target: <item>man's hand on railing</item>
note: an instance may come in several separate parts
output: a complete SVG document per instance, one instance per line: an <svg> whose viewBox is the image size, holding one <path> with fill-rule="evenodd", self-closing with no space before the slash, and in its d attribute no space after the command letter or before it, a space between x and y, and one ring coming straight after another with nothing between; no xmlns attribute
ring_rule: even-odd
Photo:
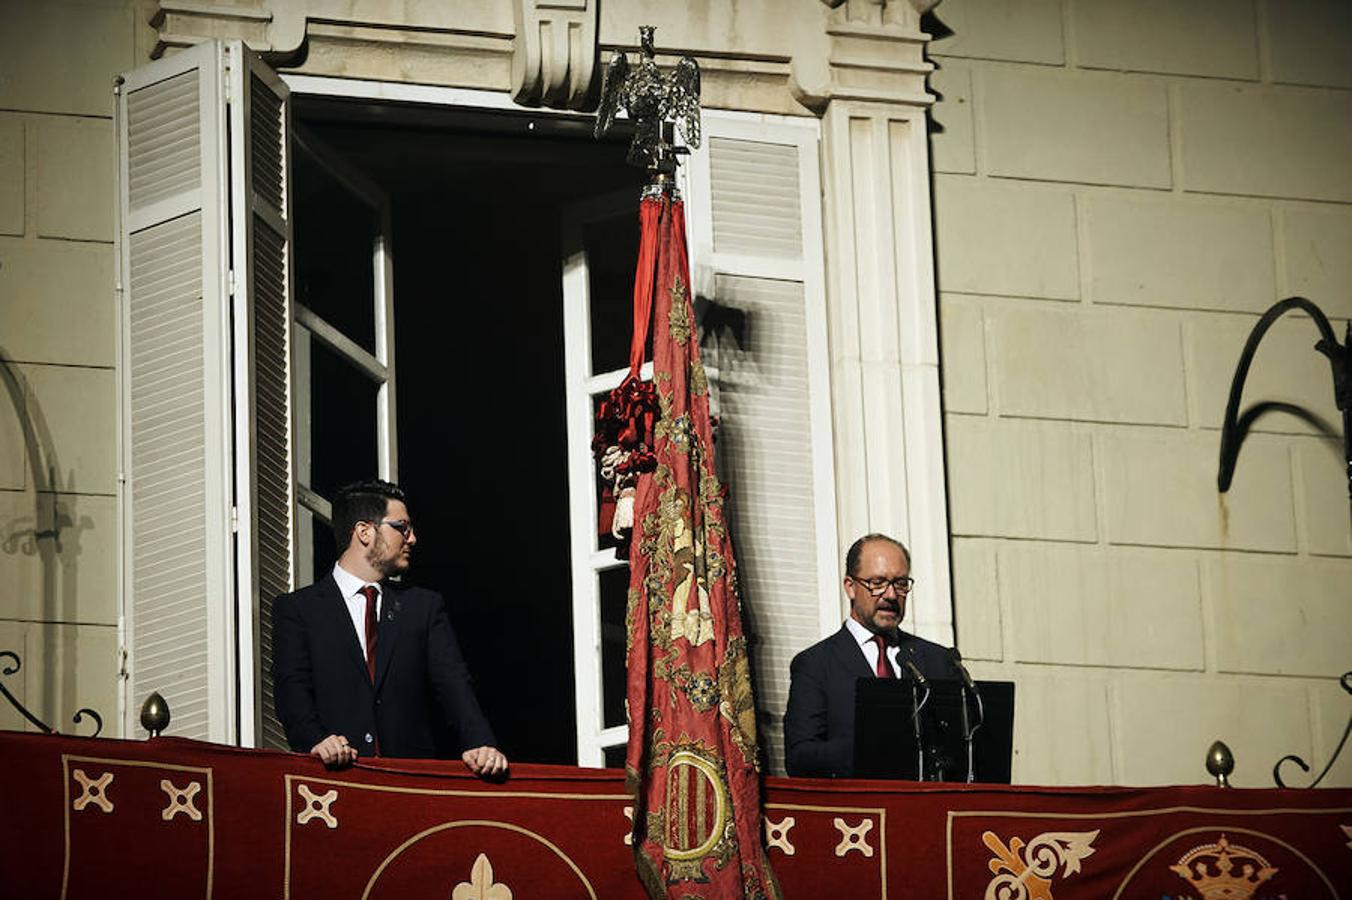
<svg viewBox="0 0 1352 900"><path fill-rule="evenodd" d="M319 757L328 768L343 768L355 762L358 757L357 751L348 742L345 736L333 734L326 737L314 746L310 751L311 755Z"/></svg>
<svg viewBox="0 0 1352 900"><path fill-rule="evenodd" d="M465 751L462 755L462 759L472 773L487 779L494 779L502 776L507 772L508 762L504 754L496 748L491 746L482 746Z"/></svg>

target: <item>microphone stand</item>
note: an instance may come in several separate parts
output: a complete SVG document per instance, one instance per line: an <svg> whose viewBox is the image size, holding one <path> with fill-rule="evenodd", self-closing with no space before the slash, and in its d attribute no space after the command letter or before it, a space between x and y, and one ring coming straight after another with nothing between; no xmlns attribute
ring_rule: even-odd
<svg viewBox="0 0 1352 900"><path fill-rule="evenodd" d="M925 749L922 738L923 732L920 713L930 698L932 691L928 681L911 660L905 658L902 662L910 677L913 708L913 732L917 755L917 781L925 781ZM923 688L923 696L918 692Z"/></svg>
<svg viewBox="0 0 1352 900"><path fill-rule="evenodd" d="M950 663L960 677L963 695L961 714L965 748L967 757L967 783L975 783L974 744L974 735L984 722L984 704L973 680L963 664L961 655L955 647L950 650ZM977 710L977 720L974 725L970 723L968 704L968 696L974 698Z"/></svg>

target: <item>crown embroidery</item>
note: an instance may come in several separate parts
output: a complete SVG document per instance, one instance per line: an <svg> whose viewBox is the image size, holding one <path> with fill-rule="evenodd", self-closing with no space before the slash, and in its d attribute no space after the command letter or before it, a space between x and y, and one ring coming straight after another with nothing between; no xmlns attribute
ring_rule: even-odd
<svg viewBox="0 0 1352 900"><path fill-rule="evenodd" d="M1240 845L1233 846L1223 833L1218 842L1199 846L1189 851L1169 868L1187 881L1198 893L1203 900L1250 900L1258 888L1278 872L1265 858L1255 851Z"/></svg>

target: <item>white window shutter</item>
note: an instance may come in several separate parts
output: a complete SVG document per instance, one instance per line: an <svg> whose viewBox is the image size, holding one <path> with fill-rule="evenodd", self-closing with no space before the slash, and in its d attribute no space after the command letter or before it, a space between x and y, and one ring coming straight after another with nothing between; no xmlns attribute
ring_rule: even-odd
<svg viewBox="0 0 1352 900"><path fill-rule="evenodd" d="M822 244L817 120L705 111L703 144L685 167L692 275L703 328L702 347L721 423L718 433L720 474L730 490L729 511L747 629L756 639L751 652L762 719L761 739L771 770L782 771L782 718L787 698L789 662L794 654L819 639L826 627L839 627L836 584L834 494Z"/></svg>
<svg viewBox="0 0 1352 900"><path fill-rule="evenodd" d="M289 387L287 383L289 243L285 212L285 111L244 101L246 77L270 84L243 46L211 41L126 74L118 88L120 352L123 577L121 587L128 677L123 733L136 735L140 703L155 690L170 703L173 735L229 742L254 739L257 599L261 592L287 587L291 549ZM257 176L271 164L272 178Z"/></svg>
<svg viewBox="0 0 1352 900"><path fill-rule="evenodd" d="M295 571L294 460L292 435L291 370L293 276L290 201L290 101L287 86L259 58L236 43L227 49L240 55L241 64L231 68L232 232L236 290L234 309L236 359L247 363L236 367L236 494L239 507L237 545L239 647L254 650L241 661L240 743L285 749L288 745L273 705L271 677L271 605L275 597L292 589Z"/></svg>

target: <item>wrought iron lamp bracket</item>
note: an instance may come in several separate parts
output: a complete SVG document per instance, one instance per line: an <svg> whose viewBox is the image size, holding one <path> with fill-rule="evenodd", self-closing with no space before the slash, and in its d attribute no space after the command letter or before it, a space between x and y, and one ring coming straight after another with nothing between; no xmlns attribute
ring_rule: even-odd
<svg viewBox="0 0 1352 900"><path fill-rule="evenodd" d="M53 734L58 733L34 715L0 680L0 693L25 719L44 733ZM4 649L0 654L0 675L7 676L15 674L21 669L22 663L17 653ZM102 717L92 708L82 707L75 714L72 720L74 724L81 724L86 717L92 719L95 727L92 737L98 737L101 733L103 725Z"/></svg>
<svg viewBox="0 0 1352 900"><path fill-rule="evenodd" d="M1308 788L1315 788L1330 771L1346 745L1349 737L1352 733L1352 714L1349 719L1341 738L1330 759L1318 776L1312 781ZM1294 754L1288 754L1277 761L1274 765L1272 773L1274 782L1278 788L1289 788L1281 776L1280 770L1283 764L1289 761L1299 766L1303 772L1310 773L1310 767L1302 758ZM1340 679L1340 686L1352 695L1352 670L1343 674Z"/></svg>
<svg viewBox="0 0 1352 900"><path fill-rule="evenodd" d="M1332 372L1335 405L1342 414L1344 453L1349 496L1352 501L1352 350L1352 321L1348 326L1343 345L1339 343L1330 321L1318 306L1304 297L1294 296L1280 301L1268 309L1254 326L1243 349L1232 380L1221 435L1218 487L1221 493L1227 492L1232 482L1240 448L1255 415L1280 404L1260 404L1240 415L1239 406L1244 386L1253 357L1263 337L1275 321L1288 311L1301 310L1310 316L1321 336L1313 348L1328 358Z"/></svg>
<svg viewBox="0 0 1352 900"><path fill-rule="evenodd" d="M1240 415L1239 406L1245 381L1254 355L1263 337L1276 320L1288 311L1301 310L1310 316L1321 336L1313 348L1329 359L1332 375L1335 404L1342 415L1344 455L1349 498L1352 502L1352 321L1347 325L1343 344L1339 343L1329 319L1317 305L1303 297L1295 296L1281 300L1265 311L1252 330L1243 349L1232 380L1221 436L1218 487L1221 493L1228 491L1233 479L1239 451L1248 430L1257 415L1273 407L1291 409L1285 404L1261 403ZM1329 762L1308 787L1316 787L1328 773L1346 745L1352 730L1351 717ZM1310 766L1296 754L1288 754L1277 761L1273 768L1273 780L1279 788L1287 787L1281 775L1282 764L1293 762L1308 774ZM1340 683L1344 690L1352 694L1352 670L1341 675Z"/></svg>

